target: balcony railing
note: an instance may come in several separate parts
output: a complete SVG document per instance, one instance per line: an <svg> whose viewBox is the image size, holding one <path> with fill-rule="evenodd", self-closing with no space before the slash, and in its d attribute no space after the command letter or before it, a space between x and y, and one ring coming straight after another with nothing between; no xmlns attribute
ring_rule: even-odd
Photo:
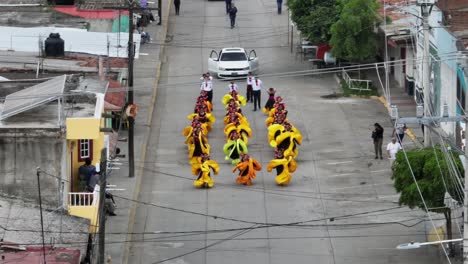
<svg viewBox="0 0 468 264"><path fill-rule="evenodd" d="M97 197L99 196L94 193L89 193L82 192L78 193L69 193L69 206L96 206L99 198Z"/></svg>

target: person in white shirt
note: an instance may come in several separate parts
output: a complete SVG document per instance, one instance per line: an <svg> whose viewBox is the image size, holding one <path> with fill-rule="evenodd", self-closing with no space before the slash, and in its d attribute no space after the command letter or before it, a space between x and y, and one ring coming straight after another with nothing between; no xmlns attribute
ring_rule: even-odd
<svg viewBox="0 0 468 264"><path fill-rule="evenodd" d="M209 75L204 74L203 77L204 79L202 83L201 84L200 90L208 92L207 93L207 100L211 103L212 103L213 91L213 85Z"/></svg>
<svg viewBox="0 0 468 264"><path fill-rule="evenodd" d="M252 84L252 95L254 102L254 111L256 111L258 105L258 109L261 109L260 103L261 99L261 89L263 86L263 84L261 80L257 78L256 77Z"/></svg>
<svg viewBox="0 0 468 264"><path fill-rule="evenodd" d="M398 152L398 151L402 149L402 148L399 142L398 143L395 137L393 137L391 142L387 145L387 149L388 155L390 160L394 160L396 159L396 155Z"/></svg>
<svg viewBox="0 0 468 264"><path fill-rule="evenodd" d="M249 72L247 78L247 88L246 86L247 91L246 94L247 102L253 102L252 91L252 86L255 79L251 72Z"/></svg>
<svg viewBox="0 0 468 264"><path fill-rule="evenodd" d="M238 89L238 85L233 82L235 81L231 81L229 85L228 83L228 92L230 93L234 91L236 91L237 93Z"/></svg>

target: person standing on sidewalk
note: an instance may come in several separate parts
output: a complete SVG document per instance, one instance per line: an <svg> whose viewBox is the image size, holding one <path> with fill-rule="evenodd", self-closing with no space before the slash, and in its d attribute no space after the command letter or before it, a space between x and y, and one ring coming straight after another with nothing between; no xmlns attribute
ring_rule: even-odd
<svg viewBox="0 0 468 264"><path fill-rule="evenodd" d="M398 143L395 137L393 137L391 142L389 143L388 144L386 149L387 149L388 156L390 160L394 160L396 159L396 155L398 152L398 151L402 149L402 148L399 142Z"/></svg>
<svg viewBox="0 0 468 264"><path fill-rule="evenodd" d="M254 104L254 110L252 111L256 111L258 106L259 111L261 108L260 103L261 105L261 89L263 85L262 81L260 79L256 78L255 79L254 83L253 81L252 89Z"/></svg>
<svg viewBox="0 0 468 264"><path fill-rule="evenodd" d="M229 10L231 9L232 0L225 0L226 8L226 14L229 14Z"/></svg>
<svg viewBox="0 0 468 264"><path fill-rule="evenodd" d="M282 0L277 0L278 14L279 15L281 15L282 11Z"/></svg>
<svg viewBox="0 0 468 264"><path fill-rule="evenodd" d="M234 3L231 3L231 8L229 10L229 15L231 24L231 28L232 30L235 26L235 23L237 12L238 11L237 8Z"/></svg>
<svg viewBox="0 0 468 264"><path fill-rule="evenodd" d="M383 159L382 154L383 135L384 131L383 127L378 123L375 123L374 126L374 130L372 133L372 137L374 145L375 153L375 159L378 159L380 156L380 159Z"/></svg>
<svg viewBox="0 0 468 264"><path fill-rule="evenodd" d="M175 12L176 15L179 15L181 0L174 0Z"/></svg>
<svg viewBox="0 0 468 264"><path fill-rule="evenodd" d="M248 74L246 84L247 82L246 89L246 94L247 102L253 102L252 94L252 90L253 84L255 78L253 77L252 72L249 72Z"/></svg>

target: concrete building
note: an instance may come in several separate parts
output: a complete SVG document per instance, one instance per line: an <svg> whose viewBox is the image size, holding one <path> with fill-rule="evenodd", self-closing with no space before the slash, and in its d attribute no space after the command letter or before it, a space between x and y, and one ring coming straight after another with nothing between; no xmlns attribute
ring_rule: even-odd
<svg viewBox="0 0 468 264"><path fill-rule="evenodd" d="M83 79L78 76L67 76L63 75L40 83L34 84L26 82L9 81L0 83L0 98L5 98L0 104L0 191L6 195L21 198L27 200L37 200L37 180L36 175L39 169L44 204L52 208L68 206L68 193L78 191L78 169L83 163L86 158L91 158L94 164L100 162L100 151L108 142L107 138L100 129L105 126L105 120L101 117L104 110L104 97L107 87L107 82Z"/></svg>

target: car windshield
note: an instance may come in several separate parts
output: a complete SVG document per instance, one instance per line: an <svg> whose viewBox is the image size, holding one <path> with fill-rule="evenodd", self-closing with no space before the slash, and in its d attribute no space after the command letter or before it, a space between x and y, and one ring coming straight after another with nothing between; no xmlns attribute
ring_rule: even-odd
<svg viewBox="0 0 468 264"><path fill-rule="evenodd" d="M222 53L220 61L246 61L247 59L245 53L241 52L237 52L239 53Z"/></svg>

